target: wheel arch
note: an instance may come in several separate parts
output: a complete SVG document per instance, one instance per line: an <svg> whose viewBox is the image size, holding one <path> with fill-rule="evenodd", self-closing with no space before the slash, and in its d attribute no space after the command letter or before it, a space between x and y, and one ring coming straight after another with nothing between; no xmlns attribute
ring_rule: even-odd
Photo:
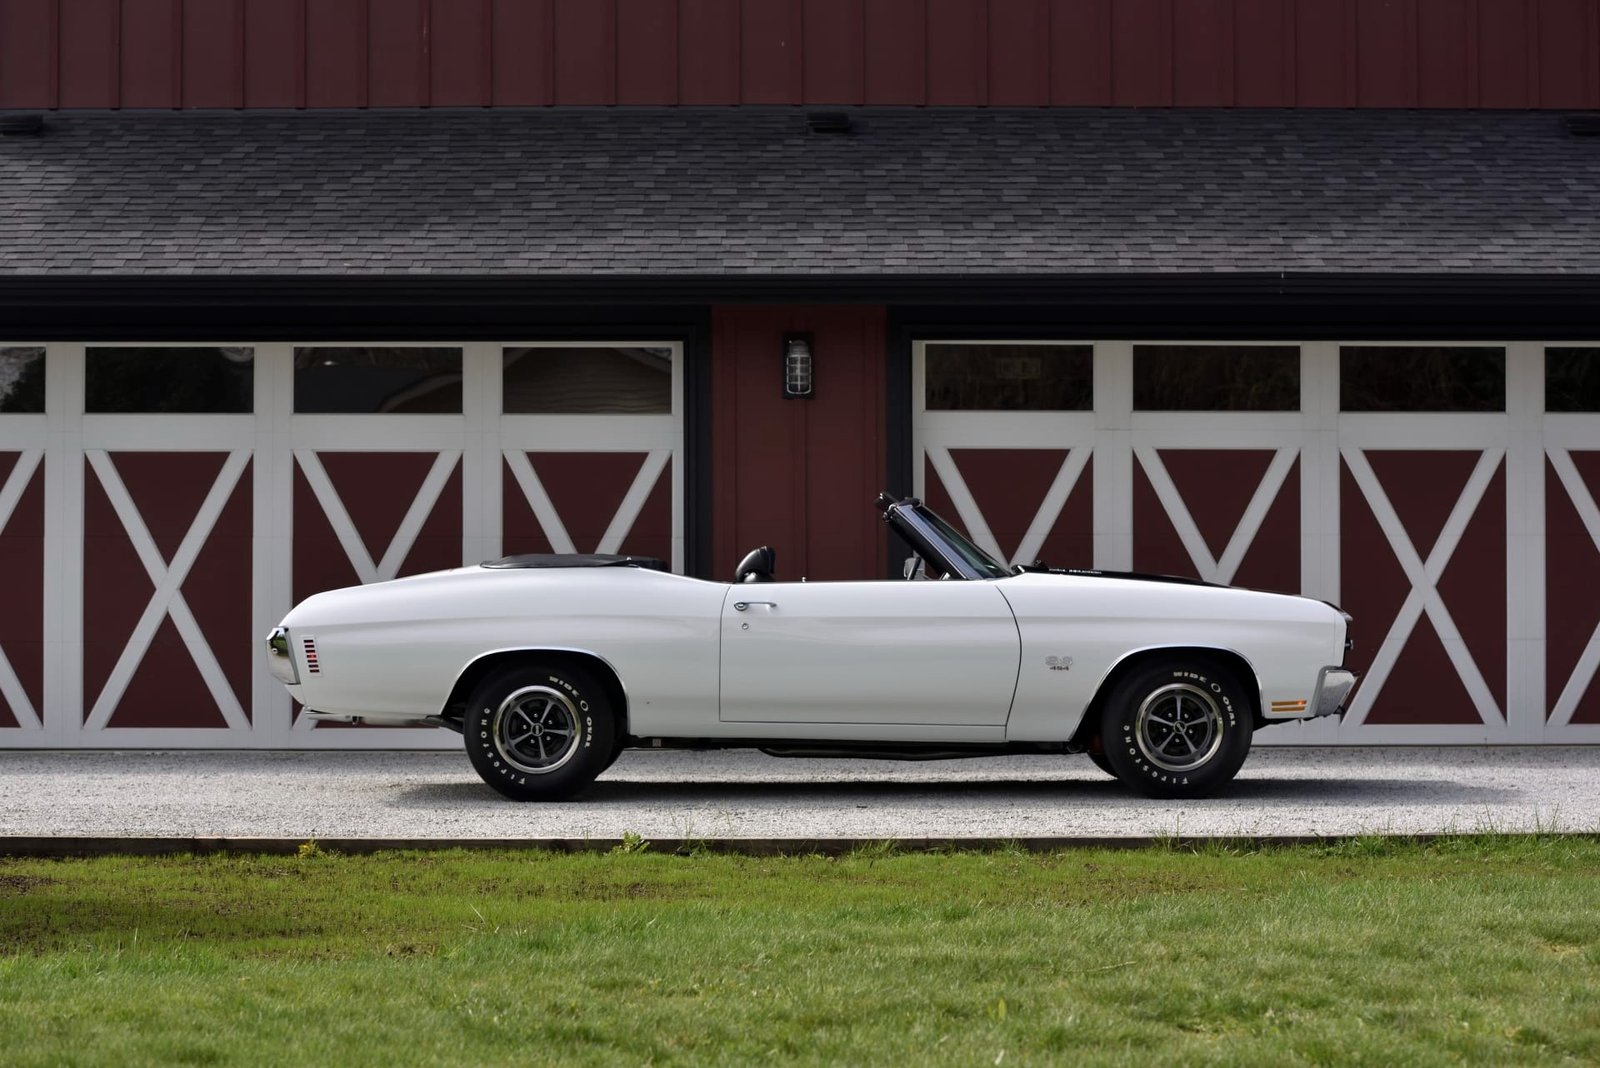
<svg viewBox="0 0 1600 1068"><path fill-rule="evenodd" d="M1123 679L1134 672L1154 664L1184 656L1190 656L1213 661L1236 675L1244 686L1250 703L1253 728L1259 728L1265 722L1262 709L1260 681L1252 663L1237 650L1199 645L1177 644L1145 647L1126 653L1110 667L1100 681L1071 740L1072 744L1087 747L1098 734L1105 701Z"/></svg>
<svg viewBox="0 0 1600 1068"><path fill-rule="evenodd" d="M566 664L590 673L600 685L612 704L617 721L617 731L619 739L628 733L628 703L626 690L617 671L609 661L591 650L560 647L520 647L486 652L471 660L459 673L440 713L446 719L456 719L462 715L467 701L476 687L489 675L506 668L538 664Z"/></svg>

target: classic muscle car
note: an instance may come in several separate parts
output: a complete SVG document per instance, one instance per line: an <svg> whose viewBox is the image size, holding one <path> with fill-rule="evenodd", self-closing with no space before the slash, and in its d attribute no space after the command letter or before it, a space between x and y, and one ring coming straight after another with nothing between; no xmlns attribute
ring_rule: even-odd
<svg viewBox="0 0 1600 1068"><path fill-rule="evenodd" d="M1278 723L1339 714L1357 678L1342 666L1351 617L1323 601L1164 577L1000 564L913 497L897 501L878 499L884 520L912 550L901 580L779 582L771 548L751 551L728 584L671 574L659 561L631 556L523 556L314 595L293 609L266 639L269 667L312 718L438 727L463 733L470 762L489 785L514 800L562 800L583 790L626 748L756 748L773 755L934 759L1014 753L1082 753L1138 792L1168 798L1203 796L1228 784L1246 759L1254 730Z"/></svg>

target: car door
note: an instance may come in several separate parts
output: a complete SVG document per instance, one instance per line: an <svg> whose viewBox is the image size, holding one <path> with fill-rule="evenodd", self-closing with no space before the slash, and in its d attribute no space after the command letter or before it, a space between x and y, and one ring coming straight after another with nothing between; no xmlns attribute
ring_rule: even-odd
<svg viewBox="0 0 1600 1068"><path fill-rule="evenodd" d="M806 725L853 724L913 724L1004 727L1015 690L1020 652L1018 630L1008 603L993 583L980 581L884 581L876 582L771 583L735 585L724 603L721 630L721 720L731 722L795 724L795 736L826 736L826 730L803 730Z"/></svg>

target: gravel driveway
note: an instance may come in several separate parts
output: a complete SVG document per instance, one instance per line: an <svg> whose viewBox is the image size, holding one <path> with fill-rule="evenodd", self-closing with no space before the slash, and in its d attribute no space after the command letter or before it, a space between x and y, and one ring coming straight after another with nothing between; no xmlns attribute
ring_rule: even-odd
<svg viewBox="0 0 1600 1068"><path fill-rule="evenodd" d="M1600 832L1600 747L1520 748L1257 749L1227 796L1199 802L1158 802L1135 797L1080 757L1012 757L921 763L776 759L751 752L629 752L577 803L536 805L506 803L479 781L461 753L364 753L185 752L181 753L0 752L0 835L155 838L234 837L285 839L615 839L630 831L652 840L737 838L803 840L882 838L1134 838L1148 836L1285 836L1551 830Z"/></svg>

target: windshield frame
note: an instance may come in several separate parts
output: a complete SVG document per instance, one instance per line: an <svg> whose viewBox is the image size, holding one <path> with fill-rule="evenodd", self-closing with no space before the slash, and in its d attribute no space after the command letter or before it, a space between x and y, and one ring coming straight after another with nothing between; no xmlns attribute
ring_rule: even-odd
<svg viewBox="0 0 1600 1068"><path fill-rule="evenodd" d="M1013 576L1015 572L990 556L916 498L907 498L886 508L886 517L892 526L911 546L917 553L938 566L947 574L968 580L989 580Z"/></svg>

